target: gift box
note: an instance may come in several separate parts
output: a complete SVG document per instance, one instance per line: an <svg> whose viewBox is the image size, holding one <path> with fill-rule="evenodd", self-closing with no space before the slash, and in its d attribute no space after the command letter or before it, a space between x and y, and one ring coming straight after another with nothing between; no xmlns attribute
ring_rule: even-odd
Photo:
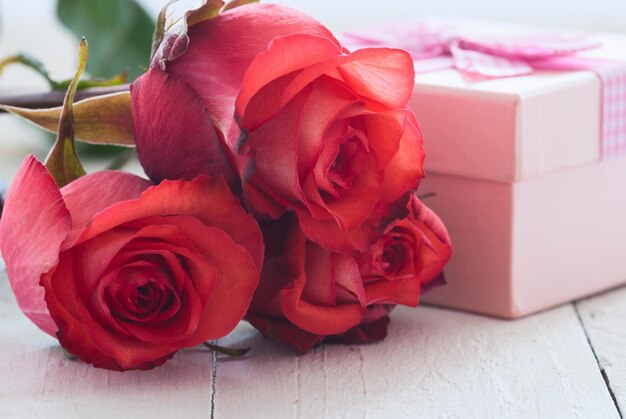
<svg viewBox="0 0 626 419"><path fill-rule="evenodd" d="M424 201L445 221L453 243L455 253L445 272L448 284L423 296L423 302L508 318L517 318L626 283L626 83L626 36L589 34L484 24L427 21L396 28L347 35L358 46L390 45L408 49L415 59L416 83L411 105L420 121L427 155L425 165L427 176L420 186L419 194L435 193Z"/></svg>

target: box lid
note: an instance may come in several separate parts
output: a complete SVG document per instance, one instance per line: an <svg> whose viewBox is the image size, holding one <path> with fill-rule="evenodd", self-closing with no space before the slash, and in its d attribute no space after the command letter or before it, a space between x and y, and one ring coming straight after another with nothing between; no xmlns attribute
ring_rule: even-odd
<svg viewBox="0 0 626 419"><path fill-rule="evenodd" d="M586 71L566 72L537 72L528 76L510 78L478 80L452 69L417 75L414 94L410 105L415 112L422 128L427 156L425 164L426 170L475 178L512 182L534 177L564 168L598 161L600 157L600 81L594 73Z"/></svg>
<svg viewBox="0 0 626 419"><path fill-rule="evenodd" d="M481 179L510 182L532 178L566 168L598 162L601 158L602 106L602 81L594 71L535 71L529 75L515 77L489 78L470 75L454 69L417 73L414 94L410 104L417 116L423 132L427 155L425 166L427 171ZM591 59L605 59L626 63L626 35L598 34L592 37L600 43L602 47L576 54ZM486 25L487 30L500 30L503 25Z"/></svg>

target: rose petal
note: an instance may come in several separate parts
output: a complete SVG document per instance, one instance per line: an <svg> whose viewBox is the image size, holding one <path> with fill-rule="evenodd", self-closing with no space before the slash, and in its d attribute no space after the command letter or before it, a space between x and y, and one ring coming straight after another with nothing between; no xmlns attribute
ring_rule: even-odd
<svg viewBox="0 0 626 419"><path fill-rule="evenodd" d="M309 16L287 7L268 4L253 4L235 8L191 27L188 33L190 41L187 51L179 58L168 64L167 71L171 74L185 80L201 98L220 129L224 132L229 132L228 127L232 124L235 111L235 99L242 85L242 80L250 64L261 52L265 51L272 40L278 37L296 33L309 34L329 38L339 45L329 30ZM234 150L236 138L231 137L227 139ZM233 45L243 46L233 49Z"/></svg>
<svg viewBox="0 0 626 419"><path fill-rule="evenodd" d="M229 235L215 227L204 227L210 240L206 239L195 243L204 255L209 259L216 270L218 276L209 298L205 305L198 328L193 336L181 343L185 346L195 346L207 340L220 338L232 331L243 317L247 311L260 278L260 273L247 249L236 243ZM193 237L193 231L203 228L198 221L189 218L181 218L177 223L177 227L188 236ZM196 290L200 286L196 282Z"/></svg>
<svg viewBox="0 0 626 419"><path fill-rule="evenodd" d="M106 231L99 235L76 246L71 250L77 257L75 268L77 276L80 280L78 284L78 289L83 298L88 298L95 290L101 277L112 264L117 264L116 256L132 241L138 239L156 239L184 249L195 250L195 245L182 235L175 226L159 224L149 225L138 230L119 228L114 228ZM146 250L150 250L151 246L146 246Z"/></svg>
<svg viewBox="0 0 626 419"><path fill-rule="evenodd" d="M196 218L207 226L215 226L222 230L238 244L247 249L260 271L263 261L263 244L262 237L258 224L252 216L248 215L242 207L239 200L233 196L222 178L201 176L189 182L171 181L165 181L158 185L147 189L138 200L122 202L115 205L100 213L85 230L79 239L79 243L84 242L98 235L124 223L151 216L160 216L166 214L181 214Z"/></svg>
<svg viewBox="0 0 626 419"><path fill-rule="evenodd" d="M364 307L366 306L366 299L365 290L363 286L363 281L357 263L351 255L338 253L332 253L332 258L335 275L335 281L337 285L341 286L353 294L360 304Z"/></svg>
<svg viewBox="0 0 626 419"><path fill-rule="evenodd" d="M304 33L300 33L292 35L283 36L273 39L265 51L261 52L250 64L242 83L241 90L236 102L236 112L245 118L248 105L254 95L263 87L272 81L295 71L327 60L341 54L341 49L335 39L331 37L317 36ZM283 106L305 87L306 83L287 99L275 104ZM306 50L306 54L301 53Z"/></svg>
<svg viewBox="0 0 626 419"><path fill-rule="evenodd" d="M374 212L370 218L355 230L345 233L337 224L334 220L327 221L313 220L308 212L296 208L296 213L301 227L307 238L330 250L341 253L350 253L353 251L365 252L373 242L377 240L391 221L406 217L408 213L407 205L411 192L405 194L398 200L380 207Z"/></svg>
<svg viewBox="0 0 626 419"><path fill-rule="evenodd" d="M157 344L175 343L191 336L196 332L198 325L201 320L202 308L202 303L193 289L190 282L187 282L181 293L180 297L183 302L180 309L177 314L169 319L165 322L149 324L135 324L128 322L124 323L125 328L135 337L142 341Z"/></svg>
<svg viewBox="0 0 626 419"><path fill-rule="evenodd" d="M336 201L326 201L326 206L337 222L345 232L350 232L358 228L369 218L379 202L382 192L380 188L380 184L382 176L376 169L377 163L375 157L368 153L365 162L366 166L360 175L355 178L353 183L349 189L342 191L340 198Z"/></svg>
<svg viewBox="0 0 626 419"><path fill-rule="evenodd" d="M344 54L340 51L333 51L327 40L319 37L293 35L285 38L281 49L275 52L274 56L288 56L297 54L299 50L299 45L308 45L308 49L327 50L326 59L322 56L309 60L307 68L303 69L285 89L282 104L286 103L305 86L323 75L327 75L349 86L350 90L372 110L379 111L383 108L397 109L406 107L411 97L414 85L414 68L412 59L406 51L386 48L370 48L358 50L350 54ZM307 58L300 58L301 62Z"/></svg>
<svg viewBox="0 0 626 419"><path fill-rule="evenodd" d="M306 353L313 347L322 341L324 336L313 334L301 329L283 318L269 318L255 314L248 314L246 320L263 334L267 338L271 338L290 345L294 347L302 353Z"/></svg>
<svg viewBox="0 0 626 419"><path fill-rule="evenodd" d="M310 88L300 94L275 117L248 135L247 143L254 153L254 171L252 177L247 183L251 183L258 187L254 180L258 178L263 179L266 186L274 194L279 196L286 201L301 202L305 200L299 183L297 166L298 160L298 144L295 140L299 134L299 121L304 116L302 112L310 93Z"/></svg>
<svg viewBox="0 0 626 419"><path fill-rule="evenodd" d="M306 279L301 298L313 304L323 306L330 306L335 305L336 299L335 272L331 257L331 253L312 242L307 241L305 246L304 263ZM286 251L291 251L291 249L286 249Z"/></svg>
<svg viewBox="0 0 626 419"><path fill-rule="evenodd" d="M10 283L21 310L39 327L47 333L53 335L57 328L48 311L44 298L44 288L40 286L41 276L56 266L62 242L66 238L72 227L72 220L56 184L44 166L30 155L23 162L9 190L0 223L0 249L5 262Z"/></svg>
<svg viewBox="0 0 626 419"><path fill-rule="evenodd" d="M397 199L408 191L417 189L419 183L419 179L424 176L423 163L425 155L422 143L422 138L417 121L414 115L411 111L407 111L407 121L398 152L386 167L384 173L382 203L390 202Z"/></svg>
<svg viewBox="0 0 626 419"><path fill-rule="evenodd" d="M355 51L339 66L339 70L347 84L360 96L373 99L393 109L406 107L413 91L415 75L413 61L409 53L403 50L386 48L368 48Z"/></svg>
<svg viewBox="0 0 626 419"><path fill-rule="evenodd" d="M427 284L438 278L443 268L451 258L452 252L452 247L450 238L444 224L438 216L421 202L415 195L412 195L410 204L412 215L412 219L416 226L424 236L422 242L423 254L424 262L422 266L421 278L422 284Z"/></svg>
<svg viewBox="0 0 626 419"><path fill-rule="evenodd" d="M308 279L305 270L305 247L306 239L300 230L294 229L288 241L289 254L287 256L289 269L293 269L295 274L291 286L285 288L281 291L282 305L282 310L286 318L299 327L310 333L321 335L327 335L341 333L360 322L364 310L359 303L334 306L323 305L315 305L301 298Z"/></svg>
<svg viewBox="0 0 626 419"><path fill-rule="evenodd" d="M42 284L46 289L46 300L55 323L59 326L57 337L62 346L70 353L78 355L84 361L97 367L115 370L133 369L149 369L161 364L171 357L177 348L164 345L157 347L150 345L132 345L132 339L124 339L103 329L91 316L77 296L75 283L66 279L72 278L72 254L64 251L61 255L57 271L54 275L46 274L42 279ZM119 339L127 342L124 358L121 363L115 359L100 345L94 344L93 335L98 333L107 335L111 339Z"/></svg>
<svg viewBox="0 0 626 419"><path fill-rule="evenodd" d="M147 180L132 174L116 171L102 171L84 176L70 183L61 189L61 193L72 218L72 230L65 242L62 251L72 246L84 228L96 214L112 205L121 201L137 199L152 183Z"/></svg>
<svg viewBox="0 0 626 419"><path fill-rule="evenodd" d="M163 72L155 66L136 81L131 87L132 107L138 156L147 174L157 183L165 179L176 179L190 180L199 175L224 176L233 190L239 189L234 169L234 157L229 155L230 151L216 131L213 125L212 117L202 100L189 84L177 77Z"/></svg>
<svg viewBox="0 0 626 419"><path fill-rule="evenodd" d="M418 305L421 288L420 279L416 277L406 278L408 279L389 281L385 279L369 284L365 287L366 301L367 305L376 304L399 304L414 307Z"/></svg>
<svg viewBox="0 0 626 419"><path fill-rule="evenodd" d="M358 325L344 333L339 335L329 336L324 339L324 343L339 344L345 344L365 343L381 341L387 336L387 330L391 320L390 320L389 316L385 316L371 323Z"/></svg>

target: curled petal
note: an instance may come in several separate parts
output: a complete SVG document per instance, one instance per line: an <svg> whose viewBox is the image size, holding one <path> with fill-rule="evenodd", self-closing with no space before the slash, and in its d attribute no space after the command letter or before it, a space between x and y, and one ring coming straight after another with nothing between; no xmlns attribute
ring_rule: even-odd
<svg viewBox="0 0 626 419"><path fill-rule="evenodd" d="M115 171L100 171L80 178L62 188L61 193L72 218L72 230L64 244L64 249L70 248L84 228L91 220L94 215L121 201L137 199L152 183L145 179L128 173Z"/></svg>
<svg viewBox="0 0 626 419"><path fill-rule="evenodd" d="M77 245L119 225L142 218L167 214L182 214L194 217L207 226L217 226L232 238L237 244L246 248L252 257L258 269L262 268L264 247L260 228L252 216L248 215L242 207L239 200L230 192L223 178L201 176L190 182L166 181L145 191L137 200L121 202L103 211L83 232L77 243Z"/></svg>
<svg viewBox="0 0 626 419"><path fill-rule="evenodd" d="M295 229L289 240L290 253L287 257L289 266L298 273L294 276L292 284L281 291L282 305L282 311L287 319L308 332L320 335L327 335L341 333L356 325L361 321L364 310L359 302L336 305L319 305L311 303L302 298L303 292L308 280L305 268L305 259L306 239L300 230Z"/></svg>
<svg viewBox="0 0 626 419"><path fill-rule="evenodd" d="M44 289L40 285L41 276L54 269L58 262L58 256L63 242L72 228L72 220L55 182L45 167L31 155L23 162L9 190L0 223L0 250L5 261L8 277L20 308L35 324L47 333L52 335L56 332L57 327L50 316L44 298Z"/></svg>

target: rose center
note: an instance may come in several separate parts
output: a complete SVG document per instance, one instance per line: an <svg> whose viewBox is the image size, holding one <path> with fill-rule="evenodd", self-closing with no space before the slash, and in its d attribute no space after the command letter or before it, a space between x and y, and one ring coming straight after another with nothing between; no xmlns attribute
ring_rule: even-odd
<svg viewBox="0 0 626 419"><path fill-rule="evenodd" d="M155 283L151 281L134 289L131 293L129 297L131 305L135 308L137 312L151 312L160 305L163 296L163 292Z"/></svg>
<svg viewBox="0 0 626 419"><path fill-rule="evenodd" d="M402 246L398 243L392 243L389 245L385 246L384 250L381 253L378 258L378 263L381 268L385 273L390 274L397 272L399 268L403 265L404 259L404 252Z"/></svg>
<svg viewBox="0 0 626 419"><path fill-rule="evenodd" d="M335 189L339 188L345 190L350 188L355 178L362 169L363 163L363 157L359 150L360 146L359 141L356 137L351 137L341 142L336 158L328 170L328 179Z"/></svg>
<svg viewBox="0 0 626 419"><path fill-rule="evenodd" d="M168 285L168 274L167 269L160 267L134 267L122 270L118 276L119 285L108 289L108 293L112 311L120 318L129 321L146 322L168 309L172 304L175 298L173 291Z"/></svg>

